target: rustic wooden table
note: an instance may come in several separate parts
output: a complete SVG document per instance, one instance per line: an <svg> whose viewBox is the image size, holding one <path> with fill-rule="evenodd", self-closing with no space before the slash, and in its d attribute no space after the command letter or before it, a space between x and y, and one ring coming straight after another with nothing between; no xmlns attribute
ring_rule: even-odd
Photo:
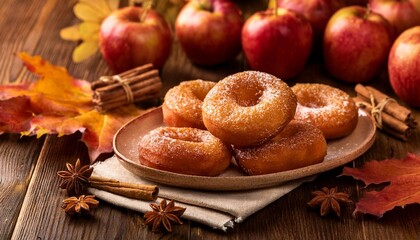
<svg viewBox="0 0 420 240"><path fill-rule="evenodd" d="M350 193L355 202L364 193L363 184L349 177L336 178L342 171L342 167L320 174L314 181L304 184L250 217L226 233L188 220L182 225L174 227L173 233L153 233L144 225L143 214L118 207L102 202L91 218L73 218L66 215L60 207L64 193L58 189L59 181L56 172L63 169L66 162L73 162L78 158L88 160L86 147L79 140L80 134L61 137L51 135L39 138L31 137L21 137L17 134L2 134L0 140L0 239L156 239L160 238L183 239L377 239L420 239L420 205L410 205L403 209L399 208L387 213L380 219L368 215L357 218L351 216L353 208L346 208L341 218L319 216L318 212L307 208L306 204L311 198L311 192L325 186L329 187L338 186L340 190ZM4 84L33 79L32 75L25 69L15 54L22 51L41 56L52 63L66 67L76 77L91 80L110 73L99 53L83 63L75 64L70 57L76 43L62 40L59 36L59 30L78 22L72 11L75 1L46 0L5 0L0 6L0 82ZM191 64L175 40L171 56L161 72L164 83L164 91L184 80L200 78L216 81L230 74L247 69L242 55L236 61L222 66L207 68L201 68ZM418 129L408 142L402 142L378 131L375 142L370 150L346 166L358 166L372 159L383 159L392 157L403 158L409 151L420 155L420 130ZM314 57L300 76L289 82L291 86L296 82L323 82L340 88L354 95L353 86L335 81L327 74L321 62ZM266 1L241 1L237 1L246 16L267 6ZM370 84L393 96L385 73ZM158 10L164 13L170 6L169 1L156 1ZM420 110L412 110L418 122L420 120Z"/></svg>

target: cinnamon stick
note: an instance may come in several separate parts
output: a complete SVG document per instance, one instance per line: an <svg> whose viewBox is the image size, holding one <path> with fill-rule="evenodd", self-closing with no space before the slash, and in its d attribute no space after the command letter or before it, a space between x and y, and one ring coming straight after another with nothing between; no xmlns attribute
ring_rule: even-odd
<svg viewBox="0 0 420 240"><path fill-rule="evenodd" d="M159 79L158 71L156 70L152 70L137 76L133 77L120 77L124 80L125 84L129 85L130 87L137 84L137 83L141 83L146 80L154 78L158 78ZM107 85L100 87L102 88L97 88L96 91L101 92L111 91L115 89L120 88L121 84L121 83L115 80L105 80L108 81Z"/></svg>
<svg viewBox="0 0 420 240"><path fill-rule="evenodd" d="M122 73L118 75L101 77L99 80L92 83L91 87L94 92L92 100L97 110L101 112L105 112L112 109L126 104L144 101L159 98L162 87L162 82L159 76L158 70L154 69L152 64L147 64Z"/></svg>
<svg viewBox="0 0 420 240"><path fill-rule="evenodd" d="M148 79L144 81L131 86L131 91L133 92L133 96L137 97L136 96L136 92L138 94L146 93L149 90L153 90L157 92L160 92L160 88L162 87L162 84L159 78L155 77L155 78ZM123 89L119 87L119 89L110 90L104 89L98 89L98 91L95 91L94 96L94 100L104 102L106 101L119 99L119 101L126 99L125 93Z"/></svg>
<svg viewBox="0 0 420 240"><path fill-rule="evenodd" d="M131 198L142 200L151 201L156 199L158 195L159 189L156 185L146 185L131 183L121 182L115 179L105 178L97 176L92 175L89 179L90 185L91 187L99 189L113 193L119 195Z"/></svg>
<svg viewBox="0 0 420 240"><path fill-rule="evenodd" d="M399 120L403 121L407 123L413 121L414 119L411 114L411 111L403 106L398 104L398 103L391 101L385 105L384 110L385 112ZM360 96L362 97L369 102L370 100L370 95L372 94L374 99L376 100L376 104L386 100L386 99L390 97L386 95L372 87L366 86L366 87L361 84L357 84L355 88L356 93Z"/></svg>
<svg viewBox="0 0 420 240"><path fill-rule="evenodd" d="M391 135L400 139L406 141L408 137L412 132L412 129L404 122L397 119L383 111L382 116L383 130ZM365 101L365 99L359 96L353 98L354 102L360 106L364 108L369 112L371 112L373 108L371 104L370 103Z"/></svg>
<svg viewBox="0 0 420 240"><path fill-rule="evenodd" d="M151 64L146 64L130 70L129 70L120 74L120 77L123 78L129 77L145 73L153 69L153 65ZM109 85L109 83L99 80L92 82L91 87L93 90ZM115 83L117 81L115 81L111 83Z"/></svg>

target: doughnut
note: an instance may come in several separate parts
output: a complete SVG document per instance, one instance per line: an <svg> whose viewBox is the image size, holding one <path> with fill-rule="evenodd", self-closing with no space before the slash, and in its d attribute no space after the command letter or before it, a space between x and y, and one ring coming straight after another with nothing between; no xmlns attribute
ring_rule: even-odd
<svg viewBox="0 0 420 240"><path fill-rule="evenodd" d="M234 148L234 156L238 164L248 175L257 175L273 173L299 168L322 162L327 152L327 143L321 131L313 125L303 122L292 120L285 128L274 137L265 142L261 145L242 148Z"/></svg>
<svg viewBox="0 0 420 240"><path fill-rule="evenodd" d="M326 139L334 139L346 136L354 130L358 121L358 109L354 102L348 94L341 90L324 84L297 84L291 88L296 95L298 103L294 119L307 122L316 126L322 131Z"/></svg>
<svg viewBox="0 0 420 240"><path fill-rule="evenodd" d="M231 149L224 144L221 140L211 135L208 131L195 128L188 128L168 127L167 126L157 128L144 135L139 144L139 162L144 165L153 168L177 173L193 175L208 176L216 176L222 173L229 165L232 158L232 154Z"/></svg>
<svg viewBox="0 0 420 240"><path fill-rule="evenodd" d="M180 127L190 127L202 129L205 129L202 118L202 104L203 100L210 89L213 88L216 83L210 81L198 80L192 80L190 81L181 82L179 85L169 89L165 96L162 106L163 116L163 121L167 126Z"/></svg>
<svg viewBox="0 0 420 240"><path fill-rule="evenodd" d="M249 146L258 144L273 136L278 132L282 130L286 125L294 116L297 103L296 97L286 83L272 75L266 73L254 71L245 71L228 76L217 83L209 92L203 101L202 114L205 127L215 136L219 138L224 142L236 146Z"/></svg>

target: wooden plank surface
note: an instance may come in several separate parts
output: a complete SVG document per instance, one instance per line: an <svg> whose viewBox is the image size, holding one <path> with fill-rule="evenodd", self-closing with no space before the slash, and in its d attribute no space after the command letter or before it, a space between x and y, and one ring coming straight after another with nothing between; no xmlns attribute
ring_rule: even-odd
<svg viewBox="0 0 420 240"><path fill-rule="evenodd" d="M380 219L370 216L355 218L351 216L353 207L344 210L342 218L320 217L317 211L308 208L306 204L311 198L311 192L325 186L329 187L338 186L340 190L350 193L355 202L366 191L361 183L349 177L337 177L342 171L342 167L320 174L314 181L303 185L250 217L225 233L191 221L184 221L184 225L176 226L172 234L152 233L144 224L142 214L118 207L102 202L91 218L71 218L62 211L60 204L65 197L64 192L58 188L59 182L56 172L65 168L65 162L73 162L78 158L88 162L87 151L78 134L63 137L49 136L38 139L31 137L20 138L18 134L5 134L0 136L0 216L0 239L169 239L420 239L420 205L408 206L404 209L398 209L386 214ZM0 83L15 82L34 79L23 67L20 61L15 57L15 53L22 51L41 56L55 64L64 66L76 77L91 80L110 73L99 53L82 63L76 64L71 61L71 52L78 43L61 40L59 36L59 30L78 22L71 10L76 1L42 0L6 0L0 6L0 77ZM234 62L225 65L207 68L198 67L190 63L175 40L172 53L161 73L164 84L164 91L184 80L201 78L216 81L230 74L247 69L246 62L241 54ZM420 129L407 143L396 140L378 131L375 143L368 152L346 166L359 166L372 159L383 159L393 157L402 158L409 152L420 154ZM352 93L354 85L334 81L328 74L318 58L314 57L300 76L288 83L292 85L297 82L324 82ZM254 12L265 8L267 1L241 1L237 1L246 17ZM385 72L370 84L394 96L389 85ZM160 12L169 14L171 3L167 1L158 1L157 7ZM413 110L416 119L420 121L420 110Z"/></svg>

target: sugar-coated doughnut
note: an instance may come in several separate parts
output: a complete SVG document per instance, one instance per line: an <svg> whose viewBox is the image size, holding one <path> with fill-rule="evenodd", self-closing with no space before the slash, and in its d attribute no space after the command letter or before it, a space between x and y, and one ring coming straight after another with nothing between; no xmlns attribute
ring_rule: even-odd
<svg viewBox="0 0 420 240"><path fill-rule="evenodd" d="M200 80L193 80L182 82L178 85L168 90L165 96L163 105L162 103L163 119L164 123L168 126L179 127L189 127L205 129L202 118L202 106L203 100L212 87L213 88L216 83L215 82Z"/></svg>
<svg viewBox="0 0 420 240"><path fill-rule="evenodd" d="M295 117L296 120L304 121L314 125L322 131L326 139L333 139L343 137L351 133L356 127L358 120L358 110L354 102L348 94L341 90L324 84L297 84L291 88L296 95L298 102Z"/></svg>
<svg viewBox="0 0 420 240"><path fill-rule="evenodd" d="M158 169L177 173L193 175L210 176L215 176L220 174L229 166L232 156L231 149L220 140L205 130L193 128L160 127L151 131L142 138L139 144L139 160L141 164Z"/></svg>
<svg viewBox="0 0 420 240"><path fill-rule="evenodd" d="M257 175L274 173L299 168L322 162L327 152L327 143L321 131L313 125L303 122L292 120L285 128L274 137L265 142L261 145L242 148L234 148L234 155L238 165L249 175Z"/></svg>
<svg viewBox="0 0 420 240"><path fill-rule="evenodd" d="M295 96L287 84L276 77L267 73L252 71L246 71L231 75L218 82L208 93L203 102L203 121L206 128L215 136L219 138L226 143L232 144L236 146L248 146L258 144L282 130L286 125L294 116L297 103Z"/></svg>

